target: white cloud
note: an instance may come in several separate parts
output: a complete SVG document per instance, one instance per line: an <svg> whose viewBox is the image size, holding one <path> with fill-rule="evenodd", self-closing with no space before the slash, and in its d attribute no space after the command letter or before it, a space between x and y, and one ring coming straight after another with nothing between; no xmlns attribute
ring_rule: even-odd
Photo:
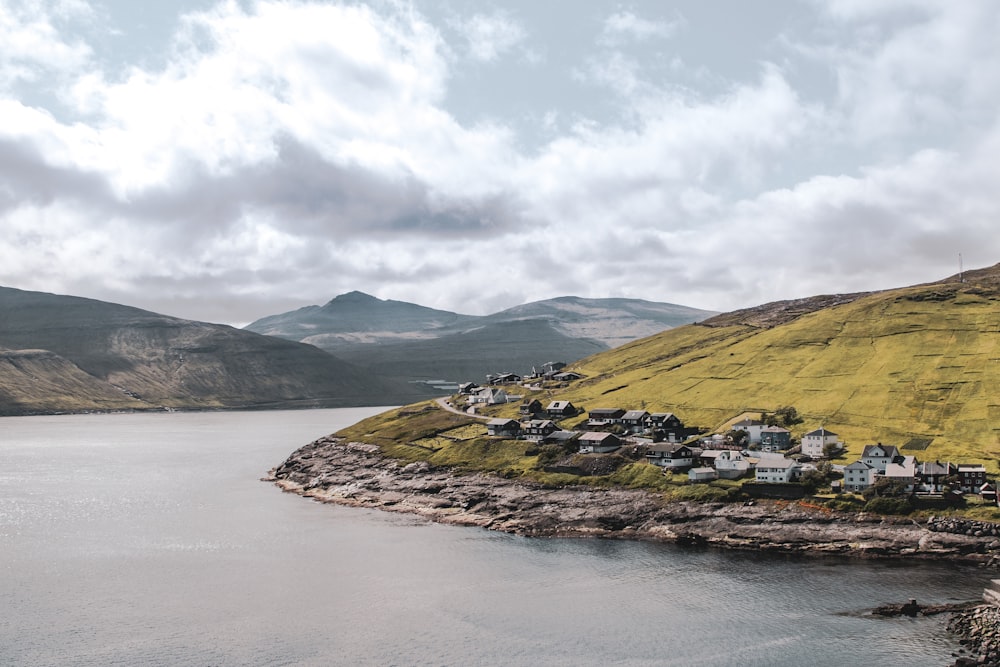
<svg viewBox="0 0 1000 667"><path fill-rule="evenodd" d="M101 69L52 5L37 12L0 3L0 34L22 40L0 57L8 83L65 86L74 114L57 114L0 86L0 283L85 294L130 302L156 291L156 303L249 297L273 307L282 297L322 301L351 288L470 313L573 292L589 297L622 294L722 309L819 292L884 287L937 277L964 248L968 265L991 264L1000 252L989 228L1000 212L993 156L1000 145L994 110L1000 106L1000 55L993 46L1000 10L988 3L893 5L891 12L856 3L817 4L811 27L784 36L787 59L758 63L754 78L730 79L698 61L712 85L649 65L652 52L639 47L675 36L678 22L649 21L623 9L603 23L603 44L630 47L597 52L581 42L577 59L509 71L507 59L541 28L501 10L461 22L482 72L532 71L579 94L579 106L518 98L518 112L544 122L548 142L525 149L512 117L495 114L490 122L463 121L449 110L449 87L463 64L436 25L410 6L263 1L249 6L230 1L184 17L164 65ZM803 61L832 74L833 94L802 94L792 73ZM30 43L53 49L44 63ZM695 62L687 52L661 62ZM482 91L496 81L482 74Z"/></svg>
<svg viewBox="0 0 1000 667"><path fill-rule="evenodd" d="M493 62L525 41L527 33L523 26L507 12L497 10L489 14L480 13L464 19L452 21L453 25L462 33L466 41L467 53L476 61Z"/></svg>
<svg viewBox="0 0 1000 667"><path fill-rule="evenodd" d="M660 21L645 19L630 11L618 11L608 16L602 25L601 42L608 44L617 44L625 42L670 38L685 22L680 17L670 21Z"/></svg>

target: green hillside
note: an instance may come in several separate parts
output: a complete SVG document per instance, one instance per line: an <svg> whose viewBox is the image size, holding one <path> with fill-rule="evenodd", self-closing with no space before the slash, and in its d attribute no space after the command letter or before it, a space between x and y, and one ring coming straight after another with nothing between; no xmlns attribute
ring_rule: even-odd
<svg viewBox="0 0 1000 667"><path fill-rule="evenodd" d="M687 423L717 429L739 413L793 405L805 419L795 436L824 424L847 441L850 454L859 453L864 444L878 441L902 446L914 439L932 439L928 449L910 452L922 459L983 460L995 473L1000 452L1000 268L967 273L965 282L949 281L864 295L825 297L802 301L803 307L790 310L779 304L733 313L668 331L582 360L573 366L588 378L557 395L585 407L629 407L677 412Z"/></svg>

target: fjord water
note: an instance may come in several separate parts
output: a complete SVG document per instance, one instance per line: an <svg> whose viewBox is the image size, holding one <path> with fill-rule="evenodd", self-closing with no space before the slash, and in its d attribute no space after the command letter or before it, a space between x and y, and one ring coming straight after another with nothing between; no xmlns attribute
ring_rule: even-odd
<svg viewBox="0 0 1000 667"><path fill-rule="evenodd" d="M0 419L0 665L737 665L948 664L957 646L944 632L944 618L879 620L864 614L868 607L915 597L923 603L978 599L990 575L981 569L950 566L810 560L598 540L527 539L475 529L439 526L405 515L323 505L282 492L258 478L298 446L361 419L377 409L301 411L54 416Z"/></svg>

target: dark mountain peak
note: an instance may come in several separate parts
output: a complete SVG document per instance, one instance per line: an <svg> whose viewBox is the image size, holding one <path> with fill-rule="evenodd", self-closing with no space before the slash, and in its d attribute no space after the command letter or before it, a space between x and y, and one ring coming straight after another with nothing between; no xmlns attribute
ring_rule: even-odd
<svg viewBox="0 0 1000 667"><path fill-rule="evenodd" d="M366 304L382 302L381 299L360 291L355 290L336 296L325 305L330 306L337 304Z"/></svg>

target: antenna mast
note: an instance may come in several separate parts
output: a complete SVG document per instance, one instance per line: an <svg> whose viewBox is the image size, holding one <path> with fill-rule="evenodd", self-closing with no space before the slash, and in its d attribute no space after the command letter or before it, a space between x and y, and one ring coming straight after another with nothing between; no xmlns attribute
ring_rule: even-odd
<svg viewBox="0 0 1000 667"><path fill-rule="evenodd" d="M962 256L961 252L958 253L959 263L959 282L962 283L964 282L963 275L963 265Z"/></svg>

